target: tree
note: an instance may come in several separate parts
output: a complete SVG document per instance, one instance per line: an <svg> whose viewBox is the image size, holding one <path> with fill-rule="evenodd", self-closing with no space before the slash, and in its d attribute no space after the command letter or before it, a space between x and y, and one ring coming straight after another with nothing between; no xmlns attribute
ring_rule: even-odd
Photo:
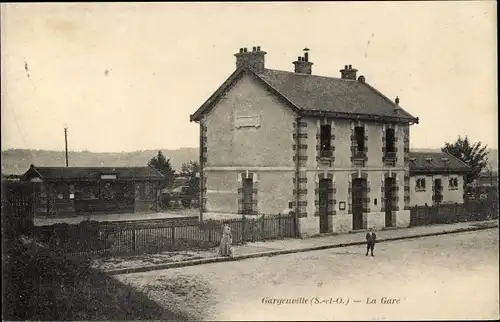
<svg viewBox="0 0 500 322"><path fill-rule="evenodd" d="M459 136L456 142L452 144L446 142L444 148L441 150L450 154L456 157L468 165L472 168L472 172L467 176L467 183L470 183L479 177L480 172L487 166L488 162L488 158L487 145L483 146L481 142L477 142L472 144L469 141L467 136L463 139Z"/></svg>
<svg viewBox="0 0 500 322"><path fill-rule="evenodd" d="M150 159L148 163L148 165L156 169L160 172L165 176L164 186L168 187L172 186L174 182L175 172L172 167L170 162L170 158L166 160L166 158L161 151L162 150L159 150L157 156Z"/></svg>
<svg viewBox="0 0 500 322"><path fill-rule="evenodd" d="M182 164L180 174L180 176L187 178L188 185L189 189L189 193L195 196L199 194L200 189L199 185L200 181L200 177L199 179L198 174L200 171L200 167L198 163L193 161L189 161L189 162Z"/></svg>

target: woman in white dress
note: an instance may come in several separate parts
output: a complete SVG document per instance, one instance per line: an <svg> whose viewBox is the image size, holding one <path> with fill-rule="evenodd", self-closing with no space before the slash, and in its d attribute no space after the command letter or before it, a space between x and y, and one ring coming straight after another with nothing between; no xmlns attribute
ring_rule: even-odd
<svg viewBox="0 0 500 322"><path fill-rule="evenodd" d="M220 255L225 256L229 256L231 255L232 245L231 247L232 242L231 229L228 224L224 224L222 234L221 242L219 252L220 250Z"/></svg>

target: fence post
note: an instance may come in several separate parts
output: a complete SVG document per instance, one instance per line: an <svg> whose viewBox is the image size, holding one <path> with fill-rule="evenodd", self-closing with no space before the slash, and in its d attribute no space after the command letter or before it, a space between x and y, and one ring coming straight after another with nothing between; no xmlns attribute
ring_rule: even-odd
<svg viewBox="0 0 500 322"><path fill-rule="evenodd" d="M432 224L432 219L434 207L434 205L428 206L427 204L426 208L427 212L426 225L428 225Z"/></svg>
<svg viewBox="0 0 500 322"><path fill-rule="evenodd" d="M136 252L136 229L133 229L132 232L132 251L135 252Z"/></svg>
<svg viewBox="0 0 500 322"><path fill-rule="evenodd" d="M265 227L265 223L264 214L262 214L261 221L261 239L264 240L265 240L265 233L264 231Z"/></svg>
<svg viewBox="0 0 500 322"><path fill-rule="evenodd" d="M172 225L171 228L171 238L172 248L174 247L175 243L175 225Z"/></svg>
<svg viewBox="0 0 500 322"><path fill-rule="evenodd" d="M423 226L427 225L428 220L429 216L428 204L426 203L425 202L424 208L425 210L423 214L424 214L423 219L423 224L422 224Z"/></svg>
<svg viewBox="0 0 500 322"><path fill-rule="evenodd" d="M245 215L243 215L242 220L242 243L245 243L245 225L246 227L245 223L246 219Z"/></svg>
<svg viewBox="0 0 500 322"><path fill-rule="evenodd" d="M297 216L297 212L295 211L293 211L293 231L294 237L298 237L299 234L298 233Z"/></svg>
<svg viewBox="0 0 500 322"><path fill-rule="evenodd" d="M416 206L415 205L415 210L412 210L411 204L409 207L410 209L410 222L409 227L413 227L415 224L415 215L417 214L416 210Z"/></svg>
<svg viewBox="0 0 500 322"><path fill-rule="evenodd" d="M281 240L282 235L281 232L281 213L278 213L278 236Z"/></svg>

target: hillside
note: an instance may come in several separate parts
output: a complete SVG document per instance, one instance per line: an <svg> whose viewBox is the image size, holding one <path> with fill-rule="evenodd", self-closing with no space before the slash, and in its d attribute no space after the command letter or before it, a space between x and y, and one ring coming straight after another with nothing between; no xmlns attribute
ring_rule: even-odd
<svg viewBox="0 0 500 322"><path fill-rule="evenodd" d="M63 151L30 150L16 149L2 151L2 174L20 174L25 172L32 163L39 166L65 166L65 156ZM148 160L157 154L158 150L146 150L144 151L113 153L73 152L69 152L69 162L70 166L143 166L147 164ZM172 166L176 169L180 169L182 164L191 160L198 161L199 153L198 148L183 148L176 150L161 149L166 157L171 159ZM498 172L498 150L490 150L489 160L493 170ZM413 149L413 151L430 151L439 152L439 149Z"/></svg>
<svg viewBox="0 0 500 322"><path fill-rule="evenodd" d="M2 174L19 174L23 173L29 168L30 164L34 164L38 166L65 166L65 153L61 151L33 150L18 149L10 149L2 152ZM145 166L151 158L157 155L158 150L146 150L142 151L115 153L97 153L85 151L81 152L69 152L69 166L117 166ZM174 169L180 169L182 164L191 160L198 161L198 148L183 148L176 150L161 149L163 153L166 157L171 159L171 163Z"/></svg>

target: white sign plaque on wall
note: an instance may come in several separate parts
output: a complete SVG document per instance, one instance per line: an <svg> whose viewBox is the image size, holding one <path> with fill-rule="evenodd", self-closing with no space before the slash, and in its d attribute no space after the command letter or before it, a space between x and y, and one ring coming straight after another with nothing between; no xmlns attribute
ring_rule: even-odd
<svg viewBox="0 0 500 322"><path fill-rule="evenodd" d="M101 177L102 180L116 180L117 177L116 174L102 174Z"/></svg>
<svg viewBox="0 0 500 322"><path fill-rule="evenodd" d="M235 119L235 126L236 128L247 127L253 127L257 128L260 127L260 115L255 115L257 116L236 116Z"/></svg>
<svg viewBox="0 0 500 322"><path fill-rule="evenodd" d="M340 203L339 201L339 210L345 210L346 206L346 202L345 201L341 201Z"/></svg>

